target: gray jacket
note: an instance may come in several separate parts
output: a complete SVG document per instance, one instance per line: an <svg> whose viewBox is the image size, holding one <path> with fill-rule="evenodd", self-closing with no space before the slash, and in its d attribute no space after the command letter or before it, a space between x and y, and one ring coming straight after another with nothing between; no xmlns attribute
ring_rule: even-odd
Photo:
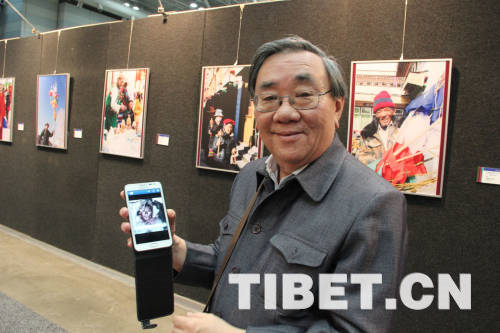
<svg viewBox="0 0 500 333"><path fill-rule="evenodd" d="M263 159L248 164L238 175L233 183L229 211L220 223L220 235L213 245L204 245L189 243L186 261L182 270L176 277L177 282L210 288L241 218L259 183L264 180L264 186L218 285L211 303L211 311L233 325L253 332L389 332L393 311L385 309L385 299L395 297L403 269L407 243L406 202L404 196L383 179L367 168L348 153L336 135L333 143L325 153L296 176L291 176L277 191L266 172ZM349 281L350 273L382 273L383 283L373 285L373 310L360 310L360 289L358 284L345 283L345 296L333 298L348 301L348 310L321 310L318 306L318 277L320 273L346 273ZM283 273L307 274L313 279L314 306L304 310L283 310L282 301L281 278ZM251 286L251 310L238 310L238 284L228 284L229 273L261 273L260 284ZM277 310L264 310L264 272L277 274Z"/></svg>

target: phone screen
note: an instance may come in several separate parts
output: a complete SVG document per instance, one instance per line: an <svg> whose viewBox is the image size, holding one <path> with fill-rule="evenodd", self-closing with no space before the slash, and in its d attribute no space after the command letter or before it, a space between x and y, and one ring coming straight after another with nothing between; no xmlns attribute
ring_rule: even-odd
<svg viewBox="0 0 500 333"><path fill-rule="evenodd" d="M164 203L161 186L141 189L134 188L130 186L126 187L127 202L129 211L129 217L132 229L132 233L134 240L134 246L137 251L141 251L156 248L166 247L171 245L168 219L166 215L165 203Z"/></svg>

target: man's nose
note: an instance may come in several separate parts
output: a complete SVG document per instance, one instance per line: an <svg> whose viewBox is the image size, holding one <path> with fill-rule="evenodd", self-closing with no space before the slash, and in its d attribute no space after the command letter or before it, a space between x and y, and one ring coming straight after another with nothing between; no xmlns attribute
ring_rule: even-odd
<svg viewBox="0 0 500 333"><path fill-rule="evenodd" d="M288 96L282 96L281 99L279 108L276 111L274 115L274 120L280 122L298 121L300 118L300 113L290 104Z"/></svg>

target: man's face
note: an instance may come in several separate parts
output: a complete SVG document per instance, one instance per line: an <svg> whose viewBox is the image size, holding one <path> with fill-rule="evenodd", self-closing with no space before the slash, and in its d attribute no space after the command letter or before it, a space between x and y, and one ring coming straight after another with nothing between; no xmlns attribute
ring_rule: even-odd
<svg viewBox="0 0 500 333"><path fill-rule="evenodd" d="M344 98L333 98L330 93L320 97L318 106L314 109L296 111L288 102L288 98L284 99L279 109L273 112L264 113L257 111L255 113L257 125L264 143L271 152L280 167L280 176L284 177L302 166L315 160L322 155L332 143L336 128L338 128L344 102ZM322 93L331 89L327 73L321 58L317 55L307 51L299 51L300 52L274 54L265 60L257 76L255 94L270 93L281 96L295 96L296 92L306 90Z"/></svg>
<svg viewBox="0 0 500 333"><path fill-rule="evenodd" d="M215 119L215 123L218 125L221 123L222 117L220 116L216 116Z"/></svg>
<svg viewBox="0 0 500 333"><path fill-rule="evenodd" d="M230 123L228 123L224 125L224 129L225 133L230 134L231 134L233 129L233 125Z"/></svg>
<svg viewBox="0 0 500 333"><path fill-rule="evenodd" d="M393 118L391 118L394 113L394 109L390 107L383 107L385 108L378 109L376 113L376 117L378 120L381 127L386 128L390 123L392 119Z"/></svg>

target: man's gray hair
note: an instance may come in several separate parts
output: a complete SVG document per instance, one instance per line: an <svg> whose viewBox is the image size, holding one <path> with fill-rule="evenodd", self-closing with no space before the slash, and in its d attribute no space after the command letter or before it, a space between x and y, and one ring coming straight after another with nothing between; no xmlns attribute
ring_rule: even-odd
<svg viewBox="0 0 500 333"><path fill-rule="evenodd" d="M289 53L303 51L307 51L318 55L322 60L328 75L331 87L331 95L334 97L345 97L347 89L341 71L340 67L333 56L328 56L324 51L310 42L298 36L292 36L281 39L268 42L258 48L253 58L249 76L249 89L251 97L253 98L255 94L255 87L258 73L262 65L267 58L275 54L282 53Z"/></svg>

